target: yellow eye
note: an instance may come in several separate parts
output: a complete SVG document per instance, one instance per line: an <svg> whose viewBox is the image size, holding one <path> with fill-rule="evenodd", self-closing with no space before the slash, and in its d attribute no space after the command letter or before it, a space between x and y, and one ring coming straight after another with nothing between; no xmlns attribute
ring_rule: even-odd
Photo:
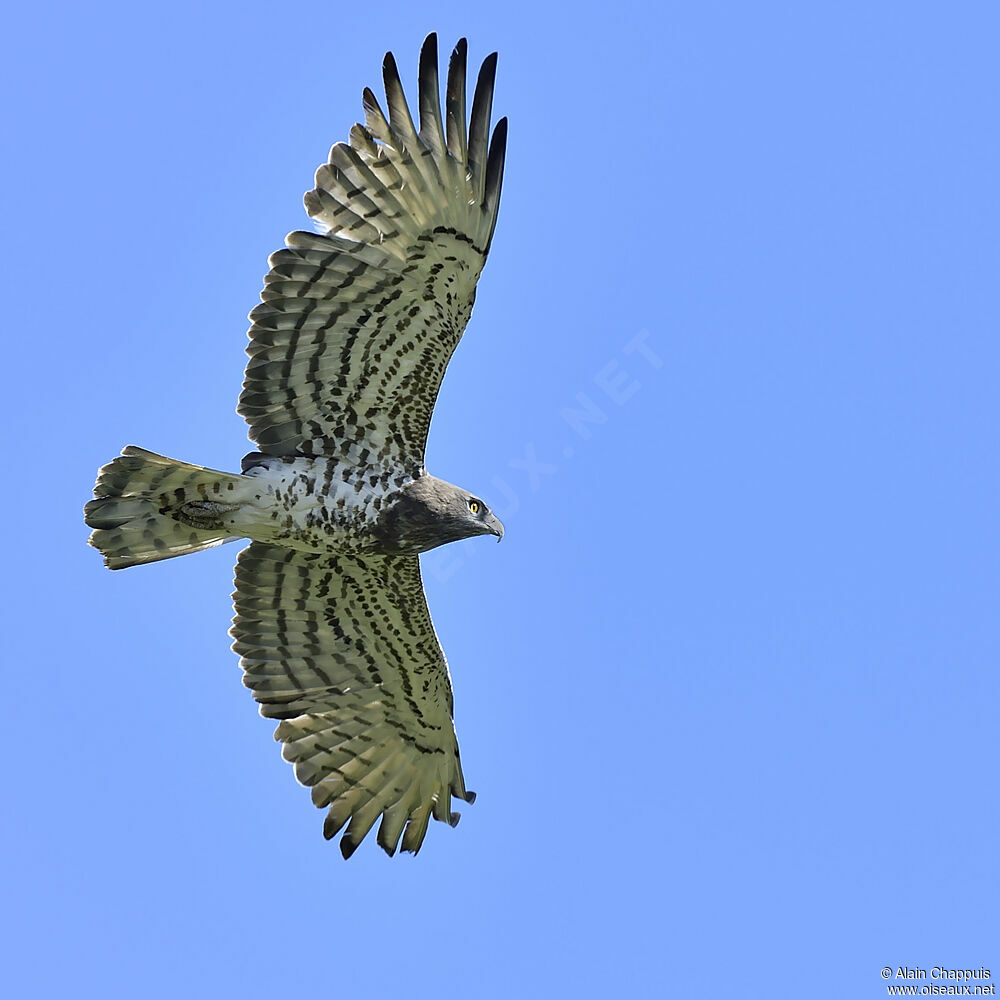
<svg viewBox="0 0 1000 1000"><path fill-rule="evenodd" d="M469 510L474 514L478 514L480 508L480 504L475 500L469 500Z"/></svg>

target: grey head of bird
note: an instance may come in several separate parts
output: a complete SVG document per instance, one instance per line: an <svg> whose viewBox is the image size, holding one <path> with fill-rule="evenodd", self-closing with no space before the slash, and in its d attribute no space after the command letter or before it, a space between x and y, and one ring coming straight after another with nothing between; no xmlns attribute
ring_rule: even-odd
<svg viewBox="0 0 1000 1000"><path fill-rule="evenodd" d="M388 554L420 553L452 541L490 533L502 539L504 531L503 525L480 498L466 490L425 473L401 489L396 497L381 511L373 533L378 543L379 550Z"/></svg>

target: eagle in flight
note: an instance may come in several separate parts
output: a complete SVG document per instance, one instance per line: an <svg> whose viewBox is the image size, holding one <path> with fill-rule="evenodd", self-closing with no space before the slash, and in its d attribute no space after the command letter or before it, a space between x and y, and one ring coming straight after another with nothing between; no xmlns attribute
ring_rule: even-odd
<svg viewBox="0 0 1000 1000"><path fill-rule="evenodd" d="M383 62L387 115L370 89L363 91L365 123L352 126L348 143L335 144L303 201L322 233L296 231L271 258L260 303L250 314L248 362L238 408L258 449L244 459L238 475L175 461L132 446L101 469L84 517L109 569L118 569L192 553L240 538L252 540L237 558L233 646L262 715L279 721L275 736L316 806L327 810L323 833L328 840L348 825L339 845L348 858L381 816L376 842L389 854L420 849L431 817L455 825L452 795L471 803L458 754L449 670L428 612L419 569L419 553L476 534L503 537L502 524L480 497L428 474L423 464L428 427L445 369L465 329L494 232L499 204L506 142L506 118L489 134L497 54L481 65L467 128L465 39L452 52L441 114L436 36L429 35L419 58L419 129L412 120L392 53Z"/></svg>

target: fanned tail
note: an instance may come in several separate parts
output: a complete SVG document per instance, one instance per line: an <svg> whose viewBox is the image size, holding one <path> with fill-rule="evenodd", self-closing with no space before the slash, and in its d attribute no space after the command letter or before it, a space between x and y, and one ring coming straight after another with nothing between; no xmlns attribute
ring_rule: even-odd
<svg viewBox="0 0 1000 1000"><path fill-rule="evenodd" d="M108 569L119 569L197 552L239 538L222 527L217 514L235 509L244 477L181 462L129 445L121 455L100 470L94 492L95 498L85 505L85 522L94 530L89 543L103 553Z"/></svg>

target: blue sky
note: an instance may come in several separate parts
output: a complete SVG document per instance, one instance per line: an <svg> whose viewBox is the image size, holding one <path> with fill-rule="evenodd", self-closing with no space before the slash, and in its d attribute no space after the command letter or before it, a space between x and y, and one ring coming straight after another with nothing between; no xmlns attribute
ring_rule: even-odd
<svg viewBox="0 0 1000 1000"><path fill-rule="evenodd" d="M570 16L549 5L180 3L167 6L33 4L8 13L3 174L8 375L5 642L4 978L12 995L28 997L324 996L601 997L885 997L882 966L999 968L996 741L1000 652L998 492L998 29L995 5L900 3L582 5ZM470 539L425 560L430 606L451 665L465 776L480 796L455 831L434 823L420 856L388 859L369 841L345 864L243 687L227 633L235 546L112 575L88 547L81 512L98 467L129 442L204 465L235 469L249 445L234 408L242 374L244 335L270 252L306 221L300 199L332 142L345 137L390 47L412 94L420 42L437 29L443 51L467 34L472 62L500 50L495 112L511 119L500 221L470 329L449 370L430 435L430 471L479 492L507 522L503 545Z"/></svg>

